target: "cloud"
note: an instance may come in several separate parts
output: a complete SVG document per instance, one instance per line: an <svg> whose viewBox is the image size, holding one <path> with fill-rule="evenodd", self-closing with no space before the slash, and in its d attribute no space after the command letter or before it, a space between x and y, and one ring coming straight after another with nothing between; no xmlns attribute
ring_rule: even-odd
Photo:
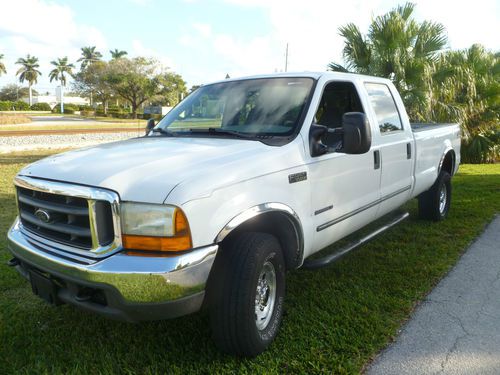
<svg viewBox="0 0 500 375"><path fill-rule="evenodd" d="M500 21L500 2L497 0L477 0L472 4L467 2L453 1L418 0L416 8L416 13L419 19L429 19L441 23L446 27L451 48L457 48L461 49L470 47L473 43L480 43L493 50L500 49L499 27Z"/></svg>
<svg viewBox="0 0 500 375"><path fill-rule="evenodd" d="M42 75L38 82L44 88L51 86L48 79L48 73L51 68L50 61L60 57L68 56L71 62L75 63L80 54L80 47L85 46L95 46L103 53L107 48L106 39L98 29L90 25L78 24L75 19L73 11L68 6L42 0L16 0L4 5L0 14L0 50L4 55L9 74L0 78L2 83L9 83L16 80L15 73L19 67L14 62L19 58L30 54L39 58Z"/></svg>
<svg viewBox="0 0 500 375"><path fill-rule="evenodd" d="M280 69L283 69L285 60L284 54L287 42L289 47L288 66L288 71L317 70L321 71L325 70L328 63L333 60L341 63L341 53L343 46L343 41L338 34L338 28L348 22L354 22L362 28L366 28L374 13L385 12L383 0L371 0L368 7L366 1L356 0L345 3L340 7L337 2L327 2L320 0L308 0L306 7L303 1L285 0L266 1L262 0L225 0L229 4L245 7L257 7L264 11L268 18L272 28L267 37L275 49L277 58L281 59Z"/></svg>
<svg viewBox="0 0 500 375"><path fill-rule="evenodd" d="M174 61L170 57L163 55L159 53L154 49L144 46L142 42L138 39L134 39L132 42L132 47L131 56L137 56L148 57L153 58L157 60L166 68L173 69L174 67Z"/></svg>
<svg viewBox="0 0 500 375"><path fill-rule="evenodd" d="M391 10L402 2L394 0L374 0L368 1L356 0L340 5L336 2L326 2L322 0L308 0L306 7L303 1L291 0L225 0L227 4L243 7L259 8L266 13L273 29L267 39L282 51L285 44L289 42L289 65L292 70L324 70L327 63L331 61L342 62L341 52L343 47L343 40L338 34L338 27L353 21L365 34L372 19ZM442 23L446 27L451 48L468 48L474 43L481 43L496 51L500 48L500 38L498 38L498 26L500 22L500 2L496 0L477 0L472 7L468 2L424 0L415 0L416 6L415 16L418 21L429 20Z"/></svg>
<svg viewBox="0 0 500 375"><path fill-rule="evenodd" d="M212 30L211 25L210 25L206 23L195 23L194 22L193 27L202 37L207 38L211 36L212 32Z"/></svg>

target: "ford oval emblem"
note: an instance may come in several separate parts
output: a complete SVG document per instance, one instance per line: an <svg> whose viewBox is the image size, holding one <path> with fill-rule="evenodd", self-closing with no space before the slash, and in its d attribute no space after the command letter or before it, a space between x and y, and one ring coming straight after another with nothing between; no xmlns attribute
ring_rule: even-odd
<svg viewBox="0 0 500 375"><path fill-rule="evenodd" d="M51 218L50 213L42 209L37 209L34 214L39 220L45 223L47 223L49 222Z"/></svg>

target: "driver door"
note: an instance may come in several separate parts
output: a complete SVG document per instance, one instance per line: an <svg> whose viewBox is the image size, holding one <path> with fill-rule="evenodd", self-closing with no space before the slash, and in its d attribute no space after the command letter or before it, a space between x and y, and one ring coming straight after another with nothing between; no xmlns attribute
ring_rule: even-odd
<svg viewBox="0 0 500 375"><path fill-rule="evenodd" d="M311 193L312 211L315 234L315 251L319 250L360 228L374 219L379 205L381 171L374 158L378 147L373 146L367 153L358 155L349 155L331 150L326 154L315 157L311 157L308 174L311 180ZM321 100L316 113L316 123L332 128L341 127L343 114L347 112L365 112L362 105L356 88L353 83L333 81L325 86ZM321 141L332 148L338 141L335 136L327 135Z"/></svg>

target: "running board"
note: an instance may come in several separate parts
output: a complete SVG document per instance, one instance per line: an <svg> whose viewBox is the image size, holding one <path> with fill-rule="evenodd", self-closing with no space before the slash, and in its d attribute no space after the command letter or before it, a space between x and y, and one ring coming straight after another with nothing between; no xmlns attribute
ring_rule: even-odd
<svg viewBox="0 0 500 375"><path fill-rule="evenodd" d="M346 254L360 246L368 242L377 236L405 219L410 215L407 211L396 216L390 221L384 225L367 235L358 240L351 243L342 248L337 251L322 258L312 259L304 261L302 268L309 269L316 269L328 266Z"/></svg>

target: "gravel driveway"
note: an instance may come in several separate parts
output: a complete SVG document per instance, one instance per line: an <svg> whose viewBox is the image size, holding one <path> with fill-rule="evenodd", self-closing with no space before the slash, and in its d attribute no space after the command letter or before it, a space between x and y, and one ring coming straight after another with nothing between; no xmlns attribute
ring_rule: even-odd
<svg viewBox="0 0 500 375"><path fill-rule="evenodd" d="M4 137L0 137L0 154L13 152L46 149L76 148L128 139L143 135L142 130L139 135L135 130L130 132L103 133L69 134L41 135Z"/></svg>

